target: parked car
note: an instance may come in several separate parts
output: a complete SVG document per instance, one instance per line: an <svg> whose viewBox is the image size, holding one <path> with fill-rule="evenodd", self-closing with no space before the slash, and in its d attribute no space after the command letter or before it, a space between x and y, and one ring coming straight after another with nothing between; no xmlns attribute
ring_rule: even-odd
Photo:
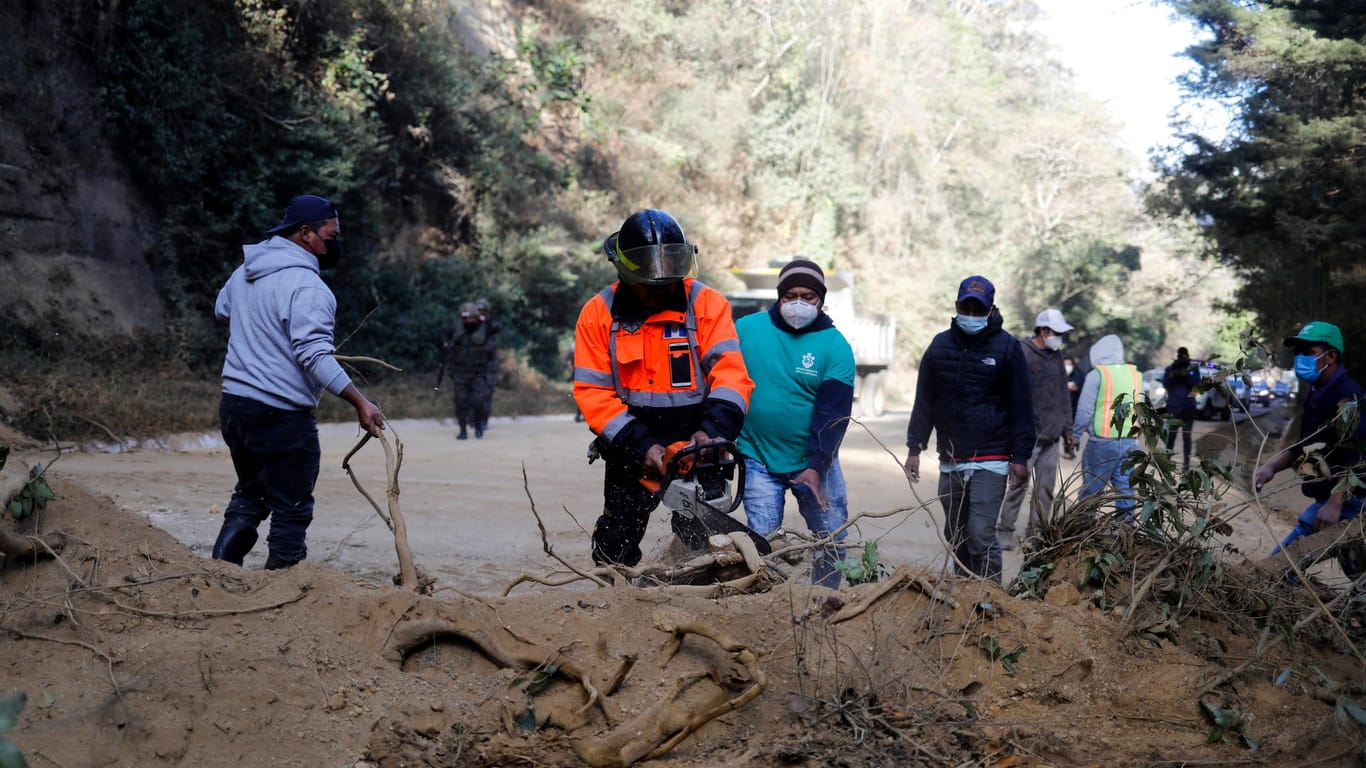
<svg viewBox="0 0 1366 768"><path fill-rule="evenodd" d="M1221 420L1228 421L1231 417L1231 410L1230 403L1226 388L1217 382L1205 389L1198 389L1194 394L1197 418L1207 420Z"/></svg>
<svg viewBox="0 0 1366 768"><path fill-rule="evenodd" d="M1277 398L1290 399L1294 398L1297 393L1297 386L1296 381L1292 378L1279 378L1272 385L1272 393Z"/></svg>
<svg viewBox="0 0 1366 768"><path fill-rule="evenodd" d="M1272 391L1264 376L1258 375L1252 375L1244 395L1244 402L1264 406L1269 406L1273 399Z"/></svg>
<svg viewBox="0 0 1366 768"><path fill-rule="evenodd" d="M1197 418L1208 420L1229 420L1231 416L1231 394L1228 387L1217 380L1218 364L1214 362L1194 361L1198 365L1201 381L1197 383L1193 393Z"/></svg>
<svg viewBox="0 0 1366 768"><path fill-rule="evenodd" d="M1164 371L1161 367L1144 371L1142 378L1142 391L1149 403L1156 408L1165 408L1167 397L1167 392L1161 381Z"/></svg>

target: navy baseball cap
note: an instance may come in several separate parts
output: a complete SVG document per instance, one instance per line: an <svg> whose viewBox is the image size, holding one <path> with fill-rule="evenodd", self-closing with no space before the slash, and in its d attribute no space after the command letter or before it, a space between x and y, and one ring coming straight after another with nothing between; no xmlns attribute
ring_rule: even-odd
<svg viewBox="0 0 1366 768"><path fill-rule="evenodd" d="M266 235L274 235L306 223L340 217L335 206L328 199L314 195L301 195L293 198L290 202L281 223L272 228L265 231Z"/></svg>
<svg viewBox="0 0 1366 768"><path fill-rule="evenodd" d="M994 286L987 278L980 276L970 276L961 282L959 288L957 302L961 302L966 299L975 299L982 303L984 307L989 308L994 305Z"/></svg>

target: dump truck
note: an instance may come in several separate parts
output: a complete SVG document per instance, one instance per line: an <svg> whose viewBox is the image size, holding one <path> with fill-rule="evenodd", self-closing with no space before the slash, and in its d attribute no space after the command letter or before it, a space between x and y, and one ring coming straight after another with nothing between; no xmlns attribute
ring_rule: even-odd
<svg viewBox="0 0 1366 768"><path fill-rule="evenodd" d="M865 311L856 305L854 294L854 274L846 271L830 270L826 273L827 292L824 309L853 348L856 366L854 416L880 416L885 412L887 375L893 360L896 328L894 316ZM735 319L756 312L766 311L777 299L777 284L782 263L767 268L730 270L745 285L744 290L726 293Z"/></svg>

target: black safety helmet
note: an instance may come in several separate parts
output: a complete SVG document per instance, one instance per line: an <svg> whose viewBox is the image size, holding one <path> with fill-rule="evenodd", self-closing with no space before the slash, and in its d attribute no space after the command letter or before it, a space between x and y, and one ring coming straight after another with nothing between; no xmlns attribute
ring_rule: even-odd
<svg viewBox="0 0 1366 768"><path fill-rule="evenodd" d="M629 284L667 285L697 274L697 247L688 242L680 225L669 213L657 209L644 209L629 216L619 230L606 238L602 248L616 268L621 280Z"/></svg>

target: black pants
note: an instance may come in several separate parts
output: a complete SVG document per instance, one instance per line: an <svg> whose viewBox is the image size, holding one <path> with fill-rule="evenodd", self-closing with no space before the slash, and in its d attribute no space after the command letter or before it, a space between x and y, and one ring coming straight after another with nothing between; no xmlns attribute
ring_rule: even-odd
<svg viewBox="0 0 1366 768"><path fill-rule="evenodd" d="M469 375L453 379L454 391L454 404L456 419L462 431L471 426L481 430L487 422L492 398L492 392L485 377L478 375Z"/></svg>
<svg viewBox="0 0 1366 768"><path fill-rule="evenodd" d="M305 539L314 511L314 490L320 467L320 447L315 416L313 410L283 410L246 398L224 394L220 403L220 427L237 475L237 482L224 514L224 530L254 530L268 517L272 520L267 540L270 555L277 562L291 563L305 560L307 552Z"/></svg>
<svg viewBox="0 0 1366 768"><path fill-rule="evenodd" d="M1173 447L1178 429L1182 432L1182 442L1184 463L1187 467L1190 461L1192 442L1193 416L1185 415L1185 416L1169 413L1168 417L1169 421L1180 420L1180 425L1171 425L1168 429L1165 442L1166 449L1170 451Z"/></svg>
<svg viewBox="0 0 1366 768"><path fill-rule="evenodd" d="M605 464L603 513L596 522L592 537L592 557L595 564L618 564L634 566L640 562L642 555L640 545L648 525L650 515L659 504L660 496L641 485L642 467L640 461L628 453L605 445L606 441L599 439L597 445Z"/></svg>

